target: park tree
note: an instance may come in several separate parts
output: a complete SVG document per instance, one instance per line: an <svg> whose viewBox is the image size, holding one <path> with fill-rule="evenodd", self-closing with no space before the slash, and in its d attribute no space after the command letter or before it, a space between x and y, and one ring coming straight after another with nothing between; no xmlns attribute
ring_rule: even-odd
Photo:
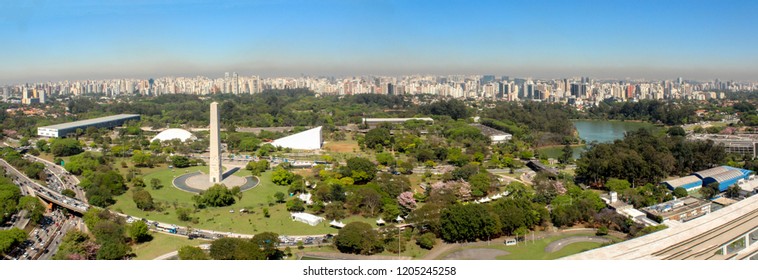
<svg viewBox="0 0 758 280"><path fill-rule="evenodd" d="M69 189L63 189L65 190L61 191L61 194L67 197L73 198L77 195L76 194L73 190Z"/></svg>
<svg viewBox="0 0 758 280"><path fill-rule="evenodd" d="M131 160L134 164L135 166L140 167L152 167L153 163L152 160L152 156L151 154L147 152L143 152L142 150L135 150L132 155Z"/></svg>
<svg viewBox="0 0 758 280"><path fill-rule="evenodd" d="M725 191L725 193L728 197L735 198L739 197L740 196L741 188L737 185L736 184L731 186Z"/></svg>
<svg viewBox="0 0 758 280"><path fill-rule="evenodd" d="M397 196L397 198L398 204L404 208L408 211L415 209L417 205L416 200L412 192L406 191Z"/></svg>
<svg viewBox="0 0 758 280"><path fill-rule="evenodd" d="M94 260L98 251L100 246L93 241L90 236L75 229L66 233L59 247L57 252L53 257L54 260Z"/></svg>
<svg viewBox="0 0 758 280"><path fill-rule="evenodd" d="M450 242L484 240L491 239L501 233L501 224L498 216L488 210L487 206L480 204L457 204L449 207L443 210L440 217L441 237L446 241Z"/></svg>
<svg viewBox="0 0 758 280"><path fill-rule="evenodd" d="M192 216L191 216L193 212L191 208L178 207L177 209L176 207L177 218L181 221L190 221L192 220Z"/></svg>
<svg viewBox="0 0 758 280"><path fill-rule="evenodd" d="M565 144L561 150L561 154L558 159L560 163L565 164L569 163L571 160L573 156L573 150L569 144Z"/></svg>
<svg viewBox="0 0 758 280"><path fill-rule="evenodd" d="M147 224L143 220L139 220L129 225L129 235L133 241L140 243L142 242L149 241L152 237L149 232Z"/></svg>
<svg viewBox="0 0 758 280"><path fill-rule="evenodd" d="M258 149L257 154L257 155L263 157L268 156L272 153L276 151L276 147L271 144L268 143L263 145Z"/></svg>
<svg viewBox="0 0 758 280"><path fill-rule="evenodd" d="M227 206L231 205L235 203L235 197L234 193L225 186L221 184L216 184L207 190L199 194L194 196L193 199L199 208L203 208L207 206L214 207L220 207Z"/></svg>
<svg viewBox="0 0 758 280"><path fill-rule="evenodd" d="M8 182L9 183L0 184L0 222L4 222L11 217L11 215L17 211L18 203L21 196L20 191L18 187Z"/></svg>
<svg viewBox="0 0 758 280"><path fill-rule="evenodd" d="M390 132L387 128L379 127L370 130L366 133L363 144L370 149L378 149L382 147L388 147L392 144L392 140Z"/></svg>
<svg viewBox="0 0 758 280"><path fill-rule="evenodd" d="M39 139L35 144L35 146L38 150L47 152L49 149L48 142L44 139Z"/></svg>
<svg viewBox="0 0 758 280"><path fill-rule="evenodd" d="M428 232L416 237L416 242L420 247L425 249L430 250L433 248L436 243L436 237L433 233L429 232Z"/></svg>
<svg viewBox="0 0 758 280"><path fill-rule="evenodd" d="M263 159L264 160L256 161L252 161L248 162L245 168L248 170L250 170L253 175L258 176L262 173L268 170L270 164L267 160Z"/></svg>
<svg viewBox="0 0 758 280"><path fill-rule="evenodd" d="M210 257L216 260L262 260L266 259L266 256L260 248L254 243L249 240L225 237L225 238L216 239L211 243L210 250Z"/></svg>
<svg viewBox="0 0 758 280"><path fill-rule="evenodd" d="M192 246L182 246L178 251L178 256L180 260L208 260L209 258L208 254L205 251L198 247Z"/></svg>
<svg viewBox="0 0 758 280"><path fill-rule="evenodd" d="M393 198L397 197L402 192L410 191L411 189L410 179L406 176L402 175L395 175L388 173L380 173L373 181L379 186L379 190L383 193L388 197Z"/></svg>
<svg viewBox="0 0 758 280"><path fill-rule="evenodd" d="M376 155L376 158L379 163L386 166L392 166L395 164L395 160L394 156L390 153L386 152L384 152Z"/></svg>
<svg viewBox="0 0 758 280"><path fill-rule="evenodd" d="M296 197L297 198L287 201L286 206L287 211L294 212L301 212L305 211L305 203L300 199Z"/></svg>
<svg viewBox="0 0 758 280"><path fill-rule="evenodd" d="M672 126L667 130L667 134L670 136L685 136L686 134L685 130L680 126Z"/></svg>
<svg viewBox="0 0 758 280"><path fill-rule="evenodd" d="M286 199L286 194L282 192L276 192L274 195L274 197L277 203L284 203Z"/></svg>
<svg viewBox="0 0 758 280"><path fill-rule="evenodd" d="M155 178L151 178L150 182L150 186L155 190L161 189L163 186L160 180L161 179Z"/></svg>
<svg viewBox="0 0 758 280"><path fill-rule="evenodd" d="M146 186L146 185L142 177L140 176L135 176L137 177L133 177L131 181L133 189L134 188L145 188Z"/></svg>
<svg viewBox="0 0 758 280"><path fill-rule="evenodd" d="M279 239L279 235L275 233L271 232L264 232L255 234L250 241L260 249L268 260L277 260L282 259L284 255L282 251L278 250Z"/></svg>
<svg viewBox="0 0 758 280"><path fill-rule="evenodd" d="M153 199L151 195L148 191L143 188L137 188L132 190L133 195L133 199L138 209L145 211L149 211L154 209L154 203Z"/></svg>
<svg viewBox="0 0 758 280"><path fill-rule="evenodd" d="M440 234L440 218L442 211L448 206L440 203L427 203L412 211L408 216L406 220L409 223L413 224L422 232L431 232L435 234Z"/></svg>
<svg viewBox="0 0 758 280"><path fill-rule="evenodd" d="M376 165L372 162L365 158L354 157L347 160L347 165L340 168L340 173L345 177L349 177L353 178L355 184L364 184L372 180L376 177L376 171L377 173Z"/></svg>
<svg viewBox="0 0 758 280"><path fill-rule="evenodd" d="M14 227L7 230L0 230L0 255L8 253L14 247L22 242L27 239L27 233L20 229Z"/></svg>
<svg viewBox="0 0 758 280"><path fill-rule="evenodd" d="M19 209L22 209L27 211L26 217L29 218L32 223L37 224L42 221L43 216L46 210L45 206L42 203L38 198L29 196L24 196L19 199L19 203L18 205Z"/></svg>
<svg viewBox="0 0 758 280"><path fill-rule="evenodd" d="M395 201L391 201L391 202L387 201L382 207L382 216L385 220L390 221L394 221L402 213L400 209Z"/></svg>
<svg viewBox="0 0 758 280"><path fill-rule="evenodd" d="M294 180L295 178L295 174L283 168L279 167L274 170L274 171L272 175L272 182L278 185L283 186L287 186L291 184Z"/></svg>
<svg viewBox="0 0 758 280"><path fill-rule="evenodd" d="M50 144L50 150L53 155L57 157L72 156L81 153L83 150L81 144L78 140L69 138L57 138L52 140Z"/></svg>
<svg viewBox="0 0 758 280"><path fill-rule="evenodd" d="M476 198L486 196L492 187L493 189L493 183L490 174L485 171L481 173L473 175L474 176L469 177L468 182L470 183L472 192L471 195Z"/></svg>
<svg viewBox="0 0 758 280"><path fill-rule="evenodd" d="M381 252L383 248L382 243L378 235L369 224L362 222L351 222L341 229L339 231L335 238L334 243L338 250L343 253L370 255Z"/></svg>
<svg viewBox="0 0 758 280"><path fill-rule="evenodd" d="M682 187L678 187L673 190L673 195L677 197L678 198L682 198L688 196L688 193L686 189Z"/></svg>
<svg viewBox="0 0 758 280"><path fill-rule="evenodd" d="M325 206L324 211L324 217L325 217L329 220L340 220L346 218L347 215L344 208L342 203L336 202L329 204Z"/></svg>
<svg viewBox="0 0 758 280"><path fill-rule="evenodd" d="M448 100L439 101L426 105L421 106L419 109L422 112L426 114L448 116L454 120L464 119L469 116L468 110L466 105L463 101L455 99Z"/></svg>
<svg viewBox="0 0 758 280"><path fill-rule="evenodd" d="M605 184L606 188L610 191L616 192L620 194L631 187L631 183L624 179L610 178Z"/></svg>
<svg viewBox="0 0 758 280"><path fill-rule="evenodd" d="M189 158L185 156L181 156L177 155L178 156L173 156L170 158L171 160L172 165L177 168L185 168L190 166L190 162Z"/></svg>
<svg viewBox="0 0 758 280"><path fill-rule="evenodd" d="M710 199L717 195L719 192L719 183L717 182L712 182L703 187L699 189L700 194L706 199Z"/></svg>

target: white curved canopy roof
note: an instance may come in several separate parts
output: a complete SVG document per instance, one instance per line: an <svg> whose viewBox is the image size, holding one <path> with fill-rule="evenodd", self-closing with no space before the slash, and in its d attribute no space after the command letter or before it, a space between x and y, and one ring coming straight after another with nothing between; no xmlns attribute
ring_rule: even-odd
<svg viewBox="0 0 758 280"><path fill-rule="evenodd" d="M279 147L296 149L303 150L316 150L321 148L322 140L321 134L322 128L321 126L311 129L292 135L278 139L273 141L272 145Z"/></svg>
<svg viewBox="0 0 758 280"><path fill-rule="evenodd" d="M175 139L178 139L182 141L193 140L197 138L190 132L186 130L182 129L175 128L171 128L163 131L151 139L151 142L155 140L163 141L167 141Z"/></svg>

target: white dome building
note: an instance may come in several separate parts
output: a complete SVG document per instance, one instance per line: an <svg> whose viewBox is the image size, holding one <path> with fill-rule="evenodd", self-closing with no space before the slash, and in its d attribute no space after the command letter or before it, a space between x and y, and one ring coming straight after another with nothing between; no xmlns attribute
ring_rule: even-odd
<svg viewBox="0 0 758 280"><path fill-rule="evenodd" d="M172 129L167 129L161 132L150 140L152 141L158 140L162 142L165 141L169 141L174 139L178 139L183 142L190 140L195 140L196 138L192 133L186 130L182 129L174 128L170 128Z"/></svg>

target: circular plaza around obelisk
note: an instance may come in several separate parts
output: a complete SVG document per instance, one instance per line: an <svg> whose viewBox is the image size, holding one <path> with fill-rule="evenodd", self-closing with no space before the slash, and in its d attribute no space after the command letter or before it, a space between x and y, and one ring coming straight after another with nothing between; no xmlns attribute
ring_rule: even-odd
<svg viewBox="0 0 758 280"><path fill-rule="evenodd" d="M209 175L198 171L192 173L184 174L174 178L173 183L174 186L180 189L188 192L197 193L203 192L213 186L214 184L209 181ZM229 175L222 179L220 183L226 186L227 188L240 187L241 191L245 191L257 186L259 182L257 178L253 176L242 177L233 175Z"/></svg>

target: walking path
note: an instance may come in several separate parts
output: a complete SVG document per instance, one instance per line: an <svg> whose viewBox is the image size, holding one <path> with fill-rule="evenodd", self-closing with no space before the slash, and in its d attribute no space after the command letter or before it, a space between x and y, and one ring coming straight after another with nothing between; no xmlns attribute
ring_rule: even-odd
<svg viewBox="0 0 758 280"><path fill-rule="evenodd" d="M575 243L584 242L605 243L609 243L613 241L605 237L593 236L573 236L570 237L554 241L547 245L544 250L545 252L550 253L558 251L569 245Z"/></svg>

